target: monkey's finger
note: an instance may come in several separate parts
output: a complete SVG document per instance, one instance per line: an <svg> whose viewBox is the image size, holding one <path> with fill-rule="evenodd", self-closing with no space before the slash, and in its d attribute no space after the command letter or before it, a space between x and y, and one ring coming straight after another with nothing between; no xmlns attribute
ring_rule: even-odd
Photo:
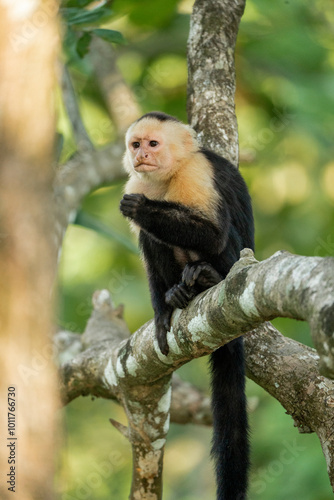
<svg viewBox="0 0 334 500"><path fill-rule="evenodd" d="M130 216L134 214L135 212L135 211L134 207L122 204L120 206L120 210L122 214L126 216Z"/></svg>
<svg viewBox="0 0 334 500"><path fill-rule="evenodd" d="M206 262L202 262L193 266L193 277L196 281L200 275L206 275L210 276L214 273L216 273L216 272L212 265Z"/></svg>
<svg viewBox="0 0 334 500"><path fill-rule="evenodd" d="M164 318L163 323L165 330L165 338L167 334L167 333L170 329L170 323L171 315L169 316Z"/></svg>
<svg viewBox="0 0 334 500"><path fill-rule="evenodd" d="M209 288L217 284L222 280L222 276L217 272L213 269L209 272L206 270L198 276L197 283L202 286Z"/></svg>
<svg viewBox="0 0 334 500"><path fill-rule="evenodd" d="M174 308L180 308L178 297L177 295L178 285L174 285L171 289L166 292L165 297L165 301L166 303Z"/></svg>
<svg viewBox="0 0 334 500"><path fill-rule="evenodd" d="M134 221L136 218L136 214L137 213L133 212L128 211L130 212L123 211L125 212L122 212L122 215L127 218Z"/></svg>
<svg viewBox="0 0 334 500"><path fill-rule="evenodd" d="M183 271L182 276L182 280L185 284L189 286L191 285L192 275L193 274L191 270L191 267L193 266L186 265Z"/></svg>
<svg viewBox="0 0 334 500"><path fill-rule="evenodd" d="M182 282L179 286L178 290L178 294L180 298L182 298L188 303L193 298L193 294Z"/></svg>
<svg viewBox="0 0 334 500"><path fill-rule="evenodd" d="M203 264L199 264L193 271L193 280L195 283L202 272L205 267Z"/></svg>
<svg viewBox="0 0 334 500"><path fill-rule="evenodd" d="M120 206L120 210L123 215L134 214L136 212L136 208L129 206Z"/></svg>
<svg viewBox="0 0 334 500"><path fill-rule="evenodd" d="M156 335L160 351L165 355L167 356L169 351L169 347L167 341L166 330L163 328L159 328L156 333Z"/></svg>
<svg viewBox="0 0 334 500"><path fill-rule="evenodd" d="M140 204L137 199L129 199L123 200L125 199L121 200L120 205L123 206L135 207L139 205Z"/></svg>
<svg viewBox="0 0 334 500"><path fill-rule="evenodd" d="M140 203L144 203L146 197L142 194L132 193L134 194L124 194L122 201Z"/></svg>
<svg viewBox="0 0 334 500"><path fill-rule="evenodd" d="M174 308L183 309L188 306L189 301L183 297L178 295L176 292L173 296L166 299L166 303L167 303Z"/></svg>
<svg viewBox="0 0 334 500"><path fill-rule="evenodd" d="M187 265L183 270L182 279L185 284L190 287L194 285L195 283L194 275L194 271L196 268L196 266L192 265L191 266Z"/></svg>
<svg viewBox="0 0 334 500"><path fill-rule="evenodd" d="M161 353L165 355L166 356L168 355L169 351L169 347L167 342L164 342L159 344L159 342L158 342Z"/></svg>
<svg viewBox="0 0 334 500"><path fill-rule="evenodd" d="M207 264L203 269L201 273L200 273L203 277L203 278L212 283L212 287L215 284L219 283L222 279L222 276L209 264Z"/></svg>
<svg viewBox="0 0 334 500"><path fill-rule="evenodd" d="M170 305L174 308L178 308L182 309L186 307L189 303L193 297L193 294L187 289L183 283L175 285L165 294L165 299L166 303Z"/></svg>
<svg viewBox="0 0 334 500"><path fill-rule="evenodd" d="M133 193L129 194L124 194L123 196L123 200L129 200L139 196L143 196L141 194Z"/></svg>
<svg viewBox="0 0 334 500"><path fill-rule="evenodd" d="M139 205L136 201L126 201L122 200L120 204L120 211L121 211L123 215L133 217L135 216L138 209Z"/></svg>

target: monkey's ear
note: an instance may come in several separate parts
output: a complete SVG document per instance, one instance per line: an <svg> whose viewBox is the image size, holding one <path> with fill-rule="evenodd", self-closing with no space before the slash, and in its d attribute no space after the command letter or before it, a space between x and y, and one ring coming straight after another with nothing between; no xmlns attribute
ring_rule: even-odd
<svg viewBox="0 0 334 500"><path fill-rule="evenodd" d="M190 125L186 124L184 126L188 131L191 135L196 141L197 143L197 136L196 132Z"/></svg>
<svg viewBox="0 0 334 500"><path fill-rule="evenodd" d="M199 146L197 140L197 135L195 131L190 125L185 125L184 123L183 128L184 128L186 132L184 135L183 139L183 143L187 150L190 151L194 149L197 150Z"/></svg>

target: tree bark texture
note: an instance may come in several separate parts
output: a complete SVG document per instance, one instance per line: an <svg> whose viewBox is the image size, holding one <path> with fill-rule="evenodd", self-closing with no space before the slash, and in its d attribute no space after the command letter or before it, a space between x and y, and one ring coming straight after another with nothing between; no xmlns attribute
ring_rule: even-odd
<svg viewBox="0 0 334 500"><path fill-rule="evenodd" d="M56 261L52 240L53 218L52 191L52 157L55 120L53 101L56 79L56 60L59 49L59 41L57 15L58 6L56 2L42 0L19 2L9 2L2 0L0 22L0 198L0 378L0 391L1 407L0 422L2 437L0 449L0 495L1 499L46 500L53 498L54 455L57 438L56 413L58 406L58 382L52 354L52 288L54 284ZM12 415L9 420L7 410ZM12 399L7 400L9 392Z"/></svg>
<svg viewBox="0 0 334 500"><path fill-rule="evenodd" d="M245 0L196 0L193 8L188 45L188 114L189 122L197 132L199 141L202 145L224 156L235 165L238 166L238 133L234 102L235 90L235 74L234 53L239 24L245 5Z"/></svg>

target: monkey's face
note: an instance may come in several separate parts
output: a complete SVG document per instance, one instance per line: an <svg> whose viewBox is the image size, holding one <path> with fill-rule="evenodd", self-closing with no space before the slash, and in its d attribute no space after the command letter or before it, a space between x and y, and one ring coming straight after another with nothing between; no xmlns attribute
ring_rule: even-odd
<svg viewBox="0 0 334 500"><path fill-rule="evenodd" d="M161 164L166 155L168 148L160 133L147 133L141 134L136 132L129 138L128 150L131 157L132 165L136 172L152 172L161 168Z"/></svg>
<svg viewBox="0 0 334 500"><path fill-rule="evenodd" d="M189 148L195 149L194 139L187 126L173 122L161 122L155 119L148 118L144 118L130 127L126 135L126 152L124 158L124 164L125 168L131 175L134 171L141 175L148 176L157 180L163 180L170 179L180 166L180 161L189 154Z"/></svg>

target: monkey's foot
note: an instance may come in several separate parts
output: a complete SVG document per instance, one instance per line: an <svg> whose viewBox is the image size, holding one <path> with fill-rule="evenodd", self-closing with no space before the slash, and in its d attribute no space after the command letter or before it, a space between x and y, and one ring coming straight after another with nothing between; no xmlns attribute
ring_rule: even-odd
<svg viewBox="0 0 334 500"><path fill-rule="evenodd" d="M180 283L175 285L165 293L165 301L169 306L170 304L173 308L177 308L184 309L195 296L194 292L187 287L184 283Z"/></svg>
<svg viewBox="0 0 334 500"><path fill-rule="evenodd" d="M222 280L222 276L215 270L211 264L204 262L199 262L195 263L186 265L183 271L182 277L182 281L189 287L195 286L195 283L199 285L205 289L209 288L217 284Z"/></svg>

